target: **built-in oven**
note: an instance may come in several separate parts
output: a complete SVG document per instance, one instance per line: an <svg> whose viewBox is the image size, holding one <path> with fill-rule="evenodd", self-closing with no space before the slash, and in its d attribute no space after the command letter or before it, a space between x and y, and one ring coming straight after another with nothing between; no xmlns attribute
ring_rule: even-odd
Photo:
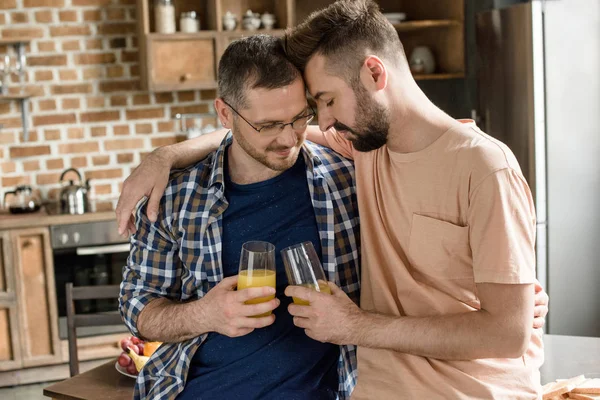
<svg viewBox="0 0 600 400"><path fill-rule="evenodd" d="M116 221L97 221L85 223L51 226L51 245L53 250L56 290L59 319L59 334L61 339L67 339L66 306L66 299L65 284L72 281L75 286L114 285L120 284L122 277L122 269L126 264L130 246L127 240L118 235ZM76 312L81 314L101 312L118 312L118 299L109 299L105 300L83 300L76 302ZM78 328L78 336L88 336L112 333L125 332L127 328L123 326L96 327Z"/></svg>

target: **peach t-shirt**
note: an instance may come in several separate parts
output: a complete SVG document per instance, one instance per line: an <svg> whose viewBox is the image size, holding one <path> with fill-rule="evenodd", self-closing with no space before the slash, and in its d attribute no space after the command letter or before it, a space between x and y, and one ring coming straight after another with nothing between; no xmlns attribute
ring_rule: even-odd
<svg viewBox="0 0 600 400"><path fill-rule="evenodd" d="M355 161L361 228L361 305L363 309L391 315L420 317L470 312L481 308L474 283L526 284L535 282L535 214L532 196L514 155L505 145L480 131L472 121L462 121L461 125L451 129L422 151L411 153L394 153L385 146L375 151L363 153L354 150L349 142L340 135L330 132L324 134L331 148ZM534 330L527 353L519 359L483 359L468 361L444 361L386 350L358 348L358 381L352 400L386 399L537 399L541 390L539 370L543 360L542 330Z"/></svg>

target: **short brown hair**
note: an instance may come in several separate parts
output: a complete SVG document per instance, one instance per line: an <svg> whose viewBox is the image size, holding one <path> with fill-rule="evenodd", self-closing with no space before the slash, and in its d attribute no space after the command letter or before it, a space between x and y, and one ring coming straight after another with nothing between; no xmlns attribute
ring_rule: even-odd
<svg viewBox="0 0 600 400"><path fill-rule="evenodd" d="M228 46L220 60L218 71L218 82L219 96L234 107L246 108L246 90L259 88L272 89L282 88L291 84L297 79L301 77L300 73L286 57L280 39L269 35L260 34L247 37L234 41Z"/></svg>
<svg viewBox="0 0 600 400"><path fill-rule="evenodd" d="M401 57L406 58L403 47L394 28L381 12L378 5L370 0L340 0L321 10L314 12L303 22L296 27L286 32L284 40L284 47L288 57L296 67L303 71L310 58L316 53L327 57L334 74L343 76L352 80L356 79L367 52L371 52L389 62L395 62Z"/></svg>

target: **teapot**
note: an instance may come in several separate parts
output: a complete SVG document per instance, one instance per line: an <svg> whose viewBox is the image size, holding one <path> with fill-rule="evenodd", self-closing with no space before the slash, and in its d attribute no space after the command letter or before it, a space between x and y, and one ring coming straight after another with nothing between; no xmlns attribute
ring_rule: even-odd
<svg viewBox="0 0 600 400"><path fill-rule="evenodd" d="M80 173L74 168L70 168L62 172L59 181L62 185L64 183L63 179L67 173L74 172L78 178L78 185L73 180L69 180L68 184L64 185L60 192L61 213L66 214L83 214L90 211L90 207L88 195L90 189L89 180L83 181Z"/></svg>
<svg viewBox="0 0 600 400"><path fill-rule="evenodd" d="M248 9L243 18L242 23L243 28L246 30L254 31L260 28L261 24L260 14L258 13L253 13L250 9L249 11Z"/></svg>
<svg viewBox="0 0 600 400"><path fill-rule="evenodd" d="M41 202L38 196L33 191L32 187L27 185L20 185L13 191L4 192L4 207L14 214L31 213L39 210L41 206ZM12 196L7 203L7 195L12 195Z"/></svg>

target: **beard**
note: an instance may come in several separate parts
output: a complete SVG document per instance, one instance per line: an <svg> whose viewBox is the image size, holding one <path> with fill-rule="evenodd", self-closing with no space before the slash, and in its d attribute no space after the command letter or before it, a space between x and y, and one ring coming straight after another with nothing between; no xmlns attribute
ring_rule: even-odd
<svg viewBox="0 0 600 400"><path fill-rule="evenodd" d="M346 131L352 133L354 137L350 140L357 151L364 152L368 152L378 149L387 143L389 128L389 112L381 105L370 98L365 88L358 82L354 87L354 92L357 100L357 104L355 112L356 118L356 128L351 128L338 121L332 126L338 131Z"/></svg>
<svg viewBox="0 0 600 400"><path fill-rule="evenodd" d="M242 149L255 160L270 169L276 171L284 171L292 167L296 162L300 151L294 151L294 149L298 149L303 143L303 139L299 139L294 147L293 147L289 157L284 159L274 160L269 160L268 155L269 152L282 151L288 150L291 148L276 145L274 143L270 145L262 152L250 144L240 132L239 126L237 118L233 122L232 134Z"/></svg>

